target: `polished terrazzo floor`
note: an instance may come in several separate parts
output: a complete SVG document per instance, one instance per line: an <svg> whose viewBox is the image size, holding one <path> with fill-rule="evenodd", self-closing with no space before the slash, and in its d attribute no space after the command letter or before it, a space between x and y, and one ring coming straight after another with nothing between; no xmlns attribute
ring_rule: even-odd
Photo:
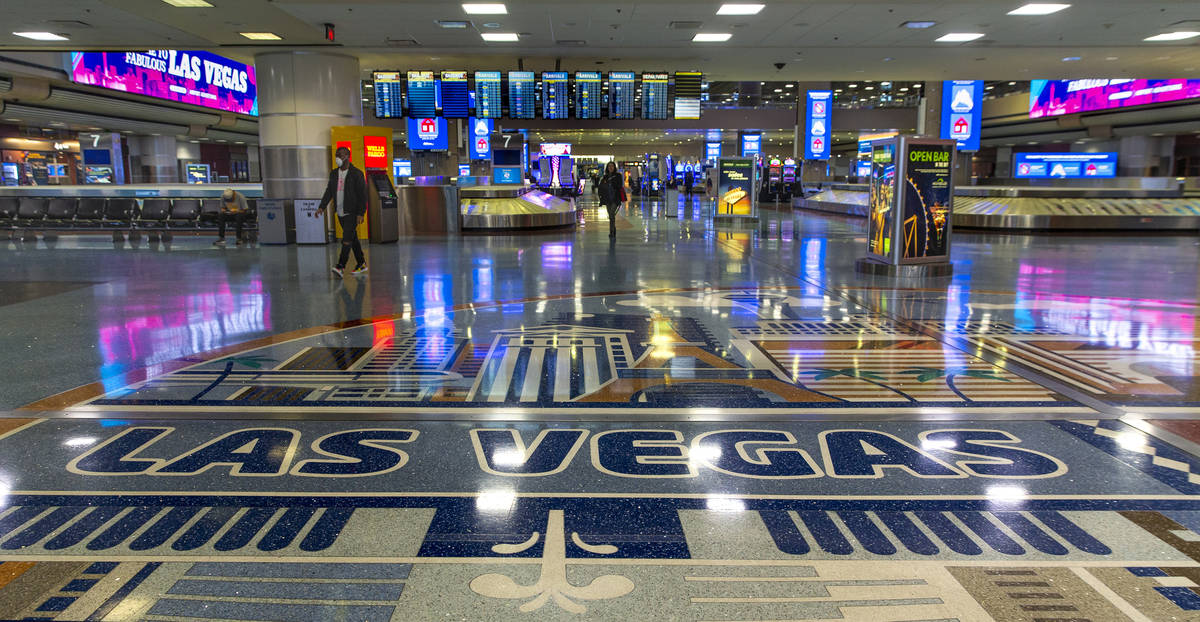
<svg viewBox="0 0 1200 622"><path fill-rule="evenodd" d="M178 238L169 246L115 247L104 237L0 246L0 344L9 357L0 391L0 593L0 619L91 620L1021 620L1200 620L1200 391L1195 362L1199 245L1194 237L955 236L953 278L909 282L857 276L852 265L866 244L860 222L802 212L765 210L757 227L715 226L704 203L645 202L621 218L613 241L603 211L586 204L578 231L417 239L368 249L370 274L333 280L327 272L335 247L211 248L207 239Z"/></svg>

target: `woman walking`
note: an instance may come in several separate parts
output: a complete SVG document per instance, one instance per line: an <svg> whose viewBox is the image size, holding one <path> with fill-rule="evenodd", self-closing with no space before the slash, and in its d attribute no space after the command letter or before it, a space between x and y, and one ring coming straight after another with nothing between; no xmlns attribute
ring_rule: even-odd
<svg viewBox="0 0 1200 622"><path fill-rule="evenodd" d="M606 165L604 174L599 183L599 190L600 202L606 209L608 214L610 227L610 237L615 237L616 233L615 219L621 205L626 199L624 188L624 181L614 162L610 161Z"/></svg>

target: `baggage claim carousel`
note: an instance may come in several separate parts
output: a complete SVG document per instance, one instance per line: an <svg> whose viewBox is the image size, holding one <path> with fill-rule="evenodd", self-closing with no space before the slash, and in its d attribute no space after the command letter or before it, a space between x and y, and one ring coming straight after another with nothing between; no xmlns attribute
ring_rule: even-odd
<svg viewBox="0 0 1200 622"><path fill-rule="evenodd" d="M1200 230L1200 197L1183 197L1179 190L1153 190L1133 188L1077 188L1043 187L969 186L956 188L951 222L957 228L1028 231L1105 231L1128 230L1165 231ZM865 184L835 184L807 197L793 200L792 207L866 218L868 211L868 190Z"/></svg>
<svg viewBox="0 0 1200 622"><path fill-rule="evenodd" d="M491 185L460 188L458 192L462 230L502 230L572 226L577 222L576 206L573 201L557 197L539 190L517 185Z"/></svg>

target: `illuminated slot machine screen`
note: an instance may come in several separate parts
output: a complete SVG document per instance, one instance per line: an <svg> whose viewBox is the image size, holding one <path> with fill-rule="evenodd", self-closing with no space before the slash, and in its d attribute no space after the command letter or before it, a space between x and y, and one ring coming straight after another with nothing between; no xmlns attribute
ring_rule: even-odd
<svg viewBox="0 0 1200 622"><path fill-rule="evenodd" d="M408 116L412 118L431 118L436 116L437 97L435 80L433 71L408 71L407 76Z"/></svg>
<svg viewBox="0 0 1200 622"><path fill-rule="evenodd" d="M513 119L536 119L536 84L534 71L509 71L508 75L509 117Z"/></svg>
<svg viewBox="0 0 1200 622"><path fill-rule="evenodd" d="M569 119L569 72L542 72L542 115L545 120Z"/></svg>
<svg viewBox="0 0 1200 622"><path fill-rule="evenodd" d="M641 99L642 109L642 118L650 120L667 120L669 116L669 73L642 73L642 95Z"/></svg>
<svg viewBox="0 0 1200 622"><path fill-rule="evenodd" d="M701 110L700 106L703 74L699 72L675 72L675 119L682 120L695 120L701 118Z"/></svg>
<svg viewBox="0 0 1200 622"><path fill-rule="evenodd" d="M575 116L579 119L601 119L602 94L602 74L598 72L576 72L575 77Z"/></svg>
<svg viewBox="0 0 1200 622"><path fill-rule="evenodd" d="M470 100L467 71L442 71L441 76L441 89L442 115L447 118L466 118L470 116Z"/></svg>
<svg viewBox="0 0 1200 622"><path fill-rule="evenodd" d="M380 118L399 118L404 116L403 107L403 85L401 72L373 72L373 87L375 98L375 117Z"/></svg>
<svg viewBox="0 0 1200 622"><path fill-rule="evenodd" d="M475 116L479 118L494 119L502 117L502 74L498 71L480 71L475 73Z"/></svg>
<svg viewBox="0 0 1200 622"><path fill-rule="evenodd" d="M609 118L625 120L635 118L636 78L634 72L609 72Z"/></svg>

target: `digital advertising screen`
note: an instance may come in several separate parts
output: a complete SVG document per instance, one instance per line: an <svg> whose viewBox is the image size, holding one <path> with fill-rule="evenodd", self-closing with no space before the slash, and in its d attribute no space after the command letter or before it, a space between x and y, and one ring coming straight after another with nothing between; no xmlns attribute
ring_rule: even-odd
<svg viewBox="0 0 1200 622"><path fill-rule="evenodd" d="M480 71L475 73L475 117L493 119L502 117L502 74L498 71Z"/></svg>
<svg viewBox="0 0 1200 622"><path fill-rule="evenodd" d="M396 178L412 176L412 166L410 160L395 159L393 162L393 171Z"/></svg>
<svg viewBox="0 0 1200 622"><path fill-rule="evenodd" d="M753 190L754 182L754 171L755 163L753 158L726 158L719 161L718 182L718 199L717 214L743 215L752 216L755 198Z"/></svg>
<svg viewBox="0 0 1200 622"><path fill-rule="evenodd" d="M949 144L917 144L908 143L906 147L903 212L901 216L904 244L901 255L902 259L924 259L947 256L948 252L947 224L951 208L952 196L952 164L955 148Z"/></svg>
<svg viewBox="0 0 1200 622"><path fill-rule="evenodd" d="M251 116L258 116L256 77L254 67L205 51L152 50L133 52L71 52L71 80L77 83Z"/></svg>
<svg viewBox="0 0 1200 622"><path fill-rule="evenodd" d="M670 76L666 73L642 73L642 118L650 120L667 120L669 116L669 84Z"/></svg>
<svg viewBox="0 0 1200 622"><path fill-rule="evenodd" d="M982 115L982 101L984 89L983 81L975 80L949 80L943 82L941 138L957 141L957 148L962 151L978 151L980 146Z"/></svg>
<svg viewBox="0 0 1200 622"><path fill-rule="evenodd" d="M1200 79L1082 79L1078 80L1031 80L1029 118L1036 118L1176 101L1200 98Z"/></svg>
<svg viewBox="0 0 1200 622"><path fill-rule="evenodd" d="M407 141L409 150L448 151L448 124L445 118L437 117L415 118L409 117L407 121Z"/></svg>
<svg viewBox="0 0 1200 622"><path fill-rule="evenodd" d="M700 119L701 115L700 105L703 77L702 72L676 72L674 76L675 84L675 111L674 118L680 120L691 120Z"/></svg>
<svg viewBox="0 0 1200 622"><path fill-rule="evenodd" d="M709 160L715 160L721 157L722 147L722 142L706 142L705 149L705 157Z"/></svg>
<svg viewBox="0 0 1200 622"><path fill-rule="evenodd" d="M470 95L468 79L468 73L464 71L442 71L440 80L442 113L445 118L466 118L470 116Z"/></svg>
<svg viewBox="0 0 1200 622"><path fill-rule="evenodd" d="M1102 153L1018 153L1013 155L1013 176L1017 178L1083 178L1087 177L1106 178L1116 177L1118 157L1117 152L1104 152Z"/></svg>
<svg viewBox="0 0 1200 622"><path fill-rule="evenodd" d="M609 118L625 120L634 118L635 114L636 86L636 74L632 72L609 72Z"/></svg>
<svg viewBox="0 0 1200 622"><path fill-rule="evenodd" d="M805 120L805 159L814 160L830 160L831 150L830 111L832 100L832 91L808 91L807 95Z"/></svg>
<svg viewBox="0 0 1200 622"><path fill-rule="evenodd" d="M401 72L373 72L373 88L375 96L375 117L380 118L399 118L404 116L403 105L403 84Z"/></svg>
<svg viewBox="0 0 1200 622"><path fill-rule="evenodd" d="M430 118L436 116L437 108L437 101L436 84L433 71L407 71L407 116L415 119Z"/></svg>
<svg viewBox="0 0 1200 622"><path fill-rule="evenodd" d="M534 71L510 71L508 75L509 109L509 117L515 119L534 119L536 115L536 83Z"/></svg>
<svg viewBox="0 0 1200 622"><path fill-rule="evenodd" d="M491 147L490 138L494 128L494 120L490 119L472 117L469 120L471 146L470 151L470 159L475 160L487 160L491 159Z"/></svg>
<svg viewBox="0 0 1200 622"><path fill-rule="evenodd" d="M569 74L565 72L542 72L542 112L545 120L569 119Z"/></svg>
<svg viewBox="0 0 1200 622"><path fill-rule="evenodd" d="M499 185L511 185L522 184L523 180L520 167L495 167L493 170L493 183Z"/></svg>
<svg viewBox="0 0 1200 622"><path fill-rule="evenodd" d="M575 72L575 117L581 119L600 119L602 104L602 74L598 72Z"/></svg>
<svg viewBox="0 0 1200 622"><path fill-rule="evenodd" d="M748 157L761 154L761 134L743 134L741 141L741 156Z"/></svg>
<svg viewBox="0 0 1200 622"><path fill-rule="evenodd" d="M896 198L896 181L895 143L873 145L869 192L868 253L881 258L890 259L893 224L893 209Z"/></svg>

